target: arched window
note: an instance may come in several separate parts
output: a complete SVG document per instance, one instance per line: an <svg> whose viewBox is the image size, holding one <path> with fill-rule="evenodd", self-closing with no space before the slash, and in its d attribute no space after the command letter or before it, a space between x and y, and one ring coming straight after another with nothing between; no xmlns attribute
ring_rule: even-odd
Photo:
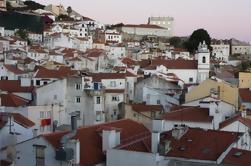
<svg viewBox="0 0 251 166"><path fill-rule="evenodd" d="M206 58L205 55L202 59L202 63L206 63Z"/></svg>

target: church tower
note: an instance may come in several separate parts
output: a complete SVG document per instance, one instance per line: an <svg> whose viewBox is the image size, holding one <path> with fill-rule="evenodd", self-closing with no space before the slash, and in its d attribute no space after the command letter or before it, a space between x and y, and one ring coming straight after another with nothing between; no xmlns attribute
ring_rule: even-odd
<svg viewBox="0 0 251 166"><path fill-rule="evenodd" d="M198 63L198 83L200 83L207 79L208 77L209 79L210 63L210 52L207 45L206 45L205 41L202 41L204 42L199 44L196 56Z"/></svg>

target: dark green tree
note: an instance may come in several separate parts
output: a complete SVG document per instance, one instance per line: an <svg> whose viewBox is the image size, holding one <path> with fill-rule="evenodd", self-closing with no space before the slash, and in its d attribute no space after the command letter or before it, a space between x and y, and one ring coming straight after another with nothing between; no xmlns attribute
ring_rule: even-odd
<svg viewBox="0 0 251 166"><path fill-rule="evenodd" d="M184 44L184 45L189 52L194 53L197 49L199 45L200 42L201 44L204 40L209 47L210 50L211 40L211 38L207 31L203 29L197 29L199 30L195 30L190 37Z"/></svg>
<svg viewBox="0 0 251 166"><path fill-rule="evenodd" d="M174 46L176 48L181 46L182 41L180 37L171 37L169 40L170 45Z"/></svg>
<svg viewBox="0 0 251 166"><path fill-rule="evenodd" d="M20 29L18 30L17 30L15 34L16 36L22 38L20 39L28 40L28 32L26 30Z"/></svg>
<svg viewBox="0 0 251 166"><path fill-rule="evenodd" d="M45 7L45 6L40 4L33 1L29 1L31 0L27 1L24 1L24 3L27 7L26 6L26 10L31 10L44 9Z"/></svg>

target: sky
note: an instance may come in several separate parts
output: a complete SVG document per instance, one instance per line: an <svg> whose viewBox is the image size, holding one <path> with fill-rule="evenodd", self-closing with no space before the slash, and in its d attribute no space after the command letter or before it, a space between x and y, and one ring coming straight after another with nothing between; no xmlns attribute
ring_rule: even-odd
<svg viewBox="0 0 251 166"><path fill-rule="evenodd" d="M143 24L147 22L149 16L170 16L174 17L174 36L188 36L195 30L199 28L203 28L207 30L211 37L221 39L228 39L233 37L245 41L251 42L251 0L34 0L37 2L44 4L63 4L65 7L70 6L76 11L83 15L94 19L106 24L126 23L131 24Z"/></svg>

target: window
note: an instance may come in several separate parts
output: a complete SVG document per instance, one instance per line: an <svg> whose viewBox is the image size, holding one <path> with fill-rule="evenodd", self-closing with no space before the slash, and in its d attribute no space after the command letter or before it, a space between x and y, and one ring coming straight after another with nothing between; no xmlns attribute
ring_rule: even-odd
<svg viewBox="0 0 251 166"><path fill-rule="evenodd" d="M202 59L202 63L206 63L206 58L205 55Z"/></svg>
<svg viewBox="0 0 251 166"><path fill-rule="evenodd" d="M41 119L45 118L45 113L42 111L40 111L40 117Z"/></svg>
<svg viewBox="0 0 251 166"><path fill-rule="evenodd" d="M80 103L81 101L80 97L78 95L76 98L76 103Z"/></svg>
<svg viewBox="0 0 251 166"><path fill-rule="evenodd" d="M193 83L193 78L191 76L189 79L190 84L192 81Z"/></svg>
<svg viewBox="0 0 251 166"><path fill-rule="evenodd" d="M75 84L76 91L77 90L81 90L81 84Z"/></svg>
<svg viewBox="0 0 251 166"><path fill-rule="evenodd" d="M40 80L36 80L36 85L39 86L40 86Z"/></svg>
<svg viewBox="0 0 251 166"><path fill-rule="evenodd" d="M112 96L112 101L119 101L119 97L117 96Z"/></svg>
<svg viewBox="0 0 251 166"><path fill-rule="evenodd" d="M110 84L111 87L116 87L116 81L111 81Z"/></svg>
<svg viewBox="0 0 251 166"><path fill-rule="evenodd" d="M98 98L97 96L96 100L96 104L100 104L100 100L101 101L99 96Z"/></svg>
<svg viewBox="0 0 251 166"><path fill-rule="evenodd" d="M53 96L54 100L57 100L57 95L55 95Z"/></svg>
<svg viewBox="0 0 251 166"><path fill-rule="evenodd" d="M96 120L97 122L101 121L101 117L102 113L101 111L97 111L96 114Z"/></svg>
<svg viewBox="0 0 251 166"><path fill-rule="evenodd" d="M35 145L35 149L36 159L36 166L45 166L45 147L43 146L39 146Z"/></svg>
<svg viewBox="0 0 251 166"><path fill-rule="evenodd" d="M51 116L51 112L49 111L47 111L47 118L50 118Z"/></svg>
<svg viewBox="0 0 251 166"><path fill-rule="evenodd" d="M161 101L159 100L157 100L157 104L161 104Z"/></svg>

